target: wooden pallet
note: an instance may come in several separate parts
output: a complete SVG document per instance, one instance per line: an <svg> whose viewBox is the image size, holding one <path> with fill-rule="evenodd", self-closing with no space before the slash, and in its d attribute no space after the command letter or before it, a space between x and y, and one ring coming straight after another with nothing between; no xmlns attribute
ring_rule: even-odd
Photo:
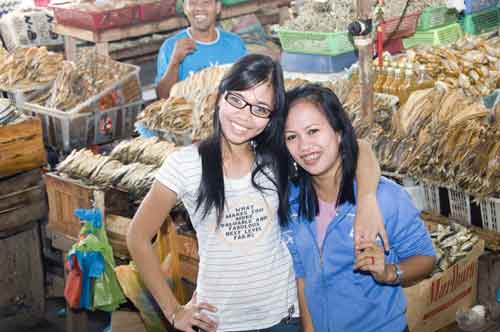
<svg viewBox="0 0 500 332"><path fill-rule="evenodd" d="M38 118L30 118L20 123L4 126L0 128L0 178L41 167L46 163L46 158L43 141L43 137L41 123Z"/></svg>

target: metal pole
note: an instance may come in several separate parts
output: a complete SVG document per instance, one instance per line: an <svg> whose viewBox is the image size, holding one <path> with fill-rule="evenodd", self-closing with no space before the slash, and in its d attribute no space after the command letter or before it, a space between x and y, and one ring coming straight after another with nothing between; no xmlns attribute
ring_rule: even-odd
<svg viewBox="0 0 500 332"><path fill-rule="evenodd" d="M374 123L373 102L373 71L372 67L373 47L373 43L371 34L360 36L355 36L354 41L359 53L359 79L361 86L361 115L363 120L368 122L370 125ZM365 20L370 19L372 10L371 5L371 0L353 0L353 3L356 7L358 19Z"/></svg>

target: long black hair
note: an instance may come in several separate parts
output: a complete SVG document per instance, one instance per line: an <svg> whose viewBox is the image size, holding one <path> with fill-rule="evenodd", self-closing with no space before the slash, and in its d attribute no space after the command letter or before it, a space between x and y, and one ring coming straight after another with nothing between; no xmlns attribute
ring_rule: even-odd
<svg viewBox="0 0 500 332"><path fill-rule="evenodd" d="M324 113L332 129L341 136L339 147L339 155L341 159L341 175L340 188L337 197L337 206L345 202L355 203L355 197L353 184L355 176L358 157L358 146L356 136L351 123L338 98L333 91L318 84L306 84L297 87L287 92L286 97L285 119L288 117L289 111L292 106L299 101L305 101L311 103ZM288 173L292 181L299 189L298 201L299 205L298 215L312 222L319 212L319 207L318 198L313 185L313 180L312 176L297 164L293 164L294 160L287 151L287 157L288 161L285 169L280 171ZM282 131L281 137L283 145L285 144L284 137L284 131ZM288 203L288 191L285 198ZM287 185L282 182L282 186Z"/></svg>
<svg viewBox="0 0 500 332"><path fill-rule="evenodd" d="M202 163L202 178L198 192L196 209L202 208L203 217L206 217L210 210L215 207L218 225L224 212L225 196L222 153L222 145L224 138L219 119L219 101L226 91L245 91L265 82L269 82L272 86L274 103L273 112L265 129L251 141L256 155L255 162L256 164L252 171L251 181L253 186L259 190L276 190L280 198L278 212L281 217L286 215L286 203L281 196L285 189L279 186L284 182L277 179L281 178L277 162L284 159L284 151L280 145L280 131L283 126L283 113L285 105L285 93L282 69L279 63L264 55L251 54L243 57L234 64L224 76L218 88L213 123L213 136L201 142L198 148ZM255 179L259 172L263 174L273 183L274 188L265 188L259 185Z"/></svg>

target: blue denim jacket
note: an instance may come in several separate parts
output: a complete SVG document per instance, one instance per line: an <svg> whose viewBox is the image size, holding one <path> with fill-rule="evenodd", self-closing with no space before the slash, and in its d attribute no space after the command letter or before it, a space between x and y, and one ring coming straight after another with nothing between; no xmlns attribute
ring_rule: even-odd
<svg viewBox="0 0 500 332"><path fill-rule="evenodd" d="M293 186L290 191L291 221L283 230L283 236L293 257L294 267L297 278L305 278L305 295L314 326L316 332L366 332L370 331L401 332L407 325L405 316L406 302L401 286L378 284L371 275L353 270L355 260L354 253L353 227L356 207L348 202L337 207L336 215L328 226L322 248L319 248L316 239L316 221L310 222L298 216L298 188ZM391 246L390 250L386 255L386 262L394 263L415 255L435 256L431 240L425 226L419 217L420 213L413 205L409 196L403 188L389 180L382 178L379 184L377 195Z"/></svg>

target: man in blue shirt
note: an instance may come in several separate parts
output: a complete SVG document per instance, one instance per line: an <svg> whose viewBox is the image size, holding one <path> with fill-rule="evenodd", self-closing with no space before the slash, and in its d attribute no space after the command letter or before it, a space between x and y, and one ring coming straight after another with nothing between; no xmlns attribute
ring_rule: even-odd
<svg viewBox="0 0 500 332"><path fill-rule="evenodd" d="M221 11L221 2L217 0L185 0L183 6L185 15L190 23L190 27L167 39L160 49L157 62L157 74L155 82L157 86L157 94L159 98L168 98L172 86L177 82L184 79L193 73L210 66L232 63L242 56L246 54L246 49L242 40L235 34L216 29L216 20Z"/></svg>

